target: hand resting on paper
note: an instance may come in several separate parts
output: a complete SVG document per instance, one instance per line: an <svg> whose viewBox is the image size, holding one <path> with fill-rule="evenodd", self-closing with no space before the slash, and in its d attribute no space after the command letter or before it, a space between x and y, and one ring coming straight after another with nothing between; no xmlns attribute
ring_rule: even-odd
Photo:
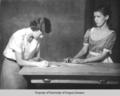
<svg viewBox="0 0 120 96"><path fill-rule="evenodd" d="M37 67L49 67L49 65L48 61L44 60L43 60L39 62L37 62Z"/></svg>

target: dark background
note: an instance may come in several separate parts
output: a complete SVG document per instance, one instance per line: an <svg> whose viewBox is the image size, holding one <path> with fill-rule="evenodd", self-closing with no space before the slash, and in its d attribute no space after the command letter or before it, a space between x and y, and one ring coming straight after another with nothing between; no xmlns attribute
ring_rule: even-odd
<svg viewBox="0 0 120 96"><path fill-rule="evenodd" d="M116 43L113 49L113 52L112 57L115 62L120 62L120 43L119 37L120 35L120 18L119 9L120 4L119 0L0 0L0 61L2 62L3 58L2 53L12 33L21 28L26 27L29 25L29 21L33 20L35 18L40 17L44 17L44 16L51 20L52 27L52 31L50 34L46 34L45 38L42 40L41 51L41 57L47 60L54 61L60 61L64 58L68 56L72 57L80 50L82 46L83 36L86 30L92 26L93 24L93 11L95 7L101 4L105 4L109 5L112 11L112 15L111 22L113 26L111 27L116 31L117 35L117 38ZM2 64L2 63L1 64L0 62L0 67Z"/></svg>

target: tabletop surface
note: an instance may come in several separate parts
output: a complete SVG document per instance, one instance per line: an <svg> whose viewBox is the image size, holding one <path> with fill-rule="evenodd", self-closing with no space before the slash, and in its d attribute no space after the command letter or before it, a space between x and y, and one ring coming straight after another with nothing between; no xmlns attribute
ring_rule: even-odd
<svg viewBox="0 0 120 96"><path fill-rule="evenodd" d="M44 68L38 67L23 67L19 72L19 74L24 75L68 75L66 76L71 75L79 75L83 76L81 75L94 76L120 76L120 64L114 63L105 64L101 63L96 63L80 64L65 63L61 62L49 62L54 65L50 67L42 67Z"/></svg>

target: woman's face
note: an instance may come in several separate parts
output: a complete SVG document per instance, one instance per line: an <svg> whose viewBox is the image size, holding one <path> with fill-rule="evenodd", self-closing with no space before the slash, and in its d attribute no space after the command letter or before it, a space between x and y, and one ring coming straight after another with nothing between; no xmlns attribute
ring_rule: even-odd
<svg viewBox="0 0 120 96"><path fill-rule="evenodd" d="M33 36L35 39L42 38L43 38L43 35L41 31L39 30L35 32L33 32Z"/></svg>
<svg viewBox="0 0 120 96"><path fill-rule="evenodd" d="M104 16L101 12L97 11L95 11L94 14L94 20L97 27L101 27L105 24L109 17L108 15L106 16Z"/></svg>

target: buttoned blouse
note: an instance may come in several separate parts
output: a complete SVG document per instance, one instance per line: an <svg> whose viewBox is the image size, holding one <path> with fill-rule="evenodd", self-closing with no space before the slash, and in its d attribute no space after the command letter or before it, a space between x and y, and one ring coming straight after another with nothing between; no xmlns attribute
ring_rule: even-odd
<svg viewBox="0 0 120 96"><path fill-rule="evenodd" d="M34 39L30 42L27 41L27 36L32 32L34 32L30 29L32 28L27 27L29 28L24 28L19 30L14 33L13 34L9 40L7 45L3 53L3 54L6 58L10 58L11 59L16 60L15 51L21 53L23 55L24 59L27 58L32 58L36 52L40 50L40 48L39 50L40 45L38 41Z"/></svg>

